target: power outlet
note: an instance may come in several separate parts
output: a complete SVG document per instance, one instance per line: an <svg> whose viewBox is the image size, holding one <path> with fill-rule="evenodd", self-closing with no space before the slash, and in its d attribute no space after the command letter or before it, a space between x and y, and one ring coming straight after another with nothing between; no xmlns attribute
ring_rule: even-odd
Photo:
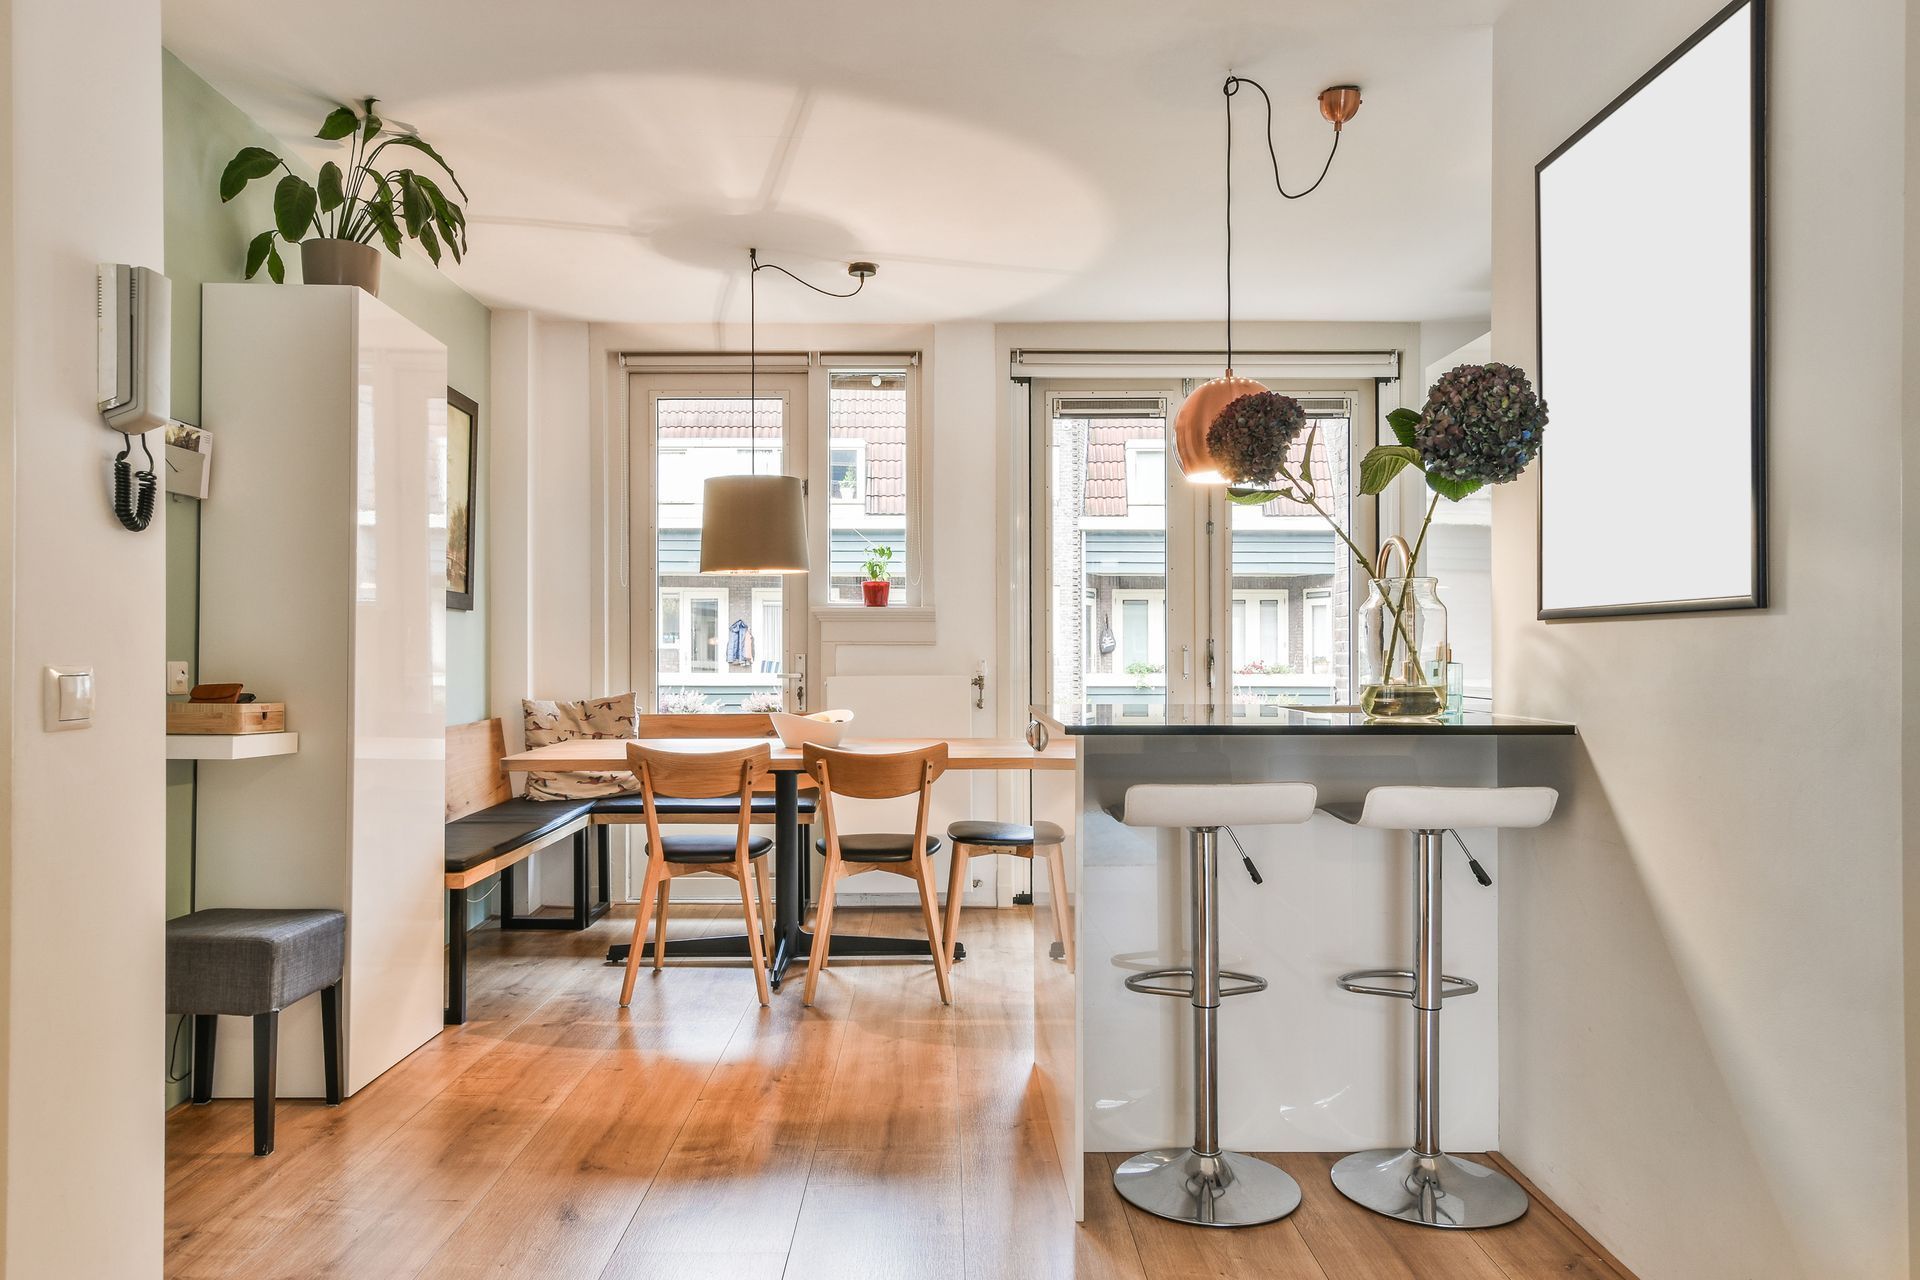
<svg viewBox="0 0 1920 1280"><path fill-rule="evenodd" d="M167 665L167 695L184 695L190 693L188 663L181 661L169 661Z"/></svg>

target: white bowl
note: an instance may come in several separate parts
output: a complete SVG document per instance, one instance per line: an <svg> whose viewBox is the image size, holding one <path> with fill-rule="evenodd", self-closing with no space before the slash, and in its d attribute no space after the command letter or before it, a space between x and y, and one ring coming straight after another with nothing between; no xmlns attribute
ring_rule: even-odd
<svg viewBox="0 0 1920 1280"><path fill-rule="evenodd" d="M830 748L839 746L853 718L853 712L846 710L830 710L808 715L798 715L782 712L770 712L775 730L784 746L795 750L808 744L815 744Z"/></svg>

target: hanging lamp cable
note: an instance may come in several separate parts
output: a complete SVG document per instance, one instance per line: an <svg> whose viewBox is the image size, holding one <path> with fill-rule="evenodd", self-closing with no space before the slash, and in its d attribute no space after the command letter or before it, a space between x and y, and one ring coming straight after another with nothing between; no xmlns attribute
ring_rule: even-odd
<svg viewBox="0 0 1920 1280"><path fill-rule="evenodd" d="M1233 133L1232 99L1245 84L1259 92L1265 104L1265 135L1276 189L1284 199L1297 200L1313 193L1326 178L1337 151L1342 129L1336 123L1333 141L1320 174L1310 186L1298 192L1288 192L1281 179L1272 127L1273 108L1271 98L1264 86L1252 79L1229 75L1222 86L1226 124L1226 190L1225 213L1226 253L1226 338L1225 365L1230 369L1233 363L1232 230L1232 179Z"/></svg>
<svg viewBox="0 0 1920 1280"><path fill-rule="evenodd" d="M757 474L757 276L760 271L768 269L777 271L814 292L833 298L850 298L860 293L871 274L871 270L857 274L857 284L853 290L844 292L831 291L808 281L785 267L772 263L762 263L757 256L757 248L750 248L750 386L749 405L750 427L750 474Z"/></svg>

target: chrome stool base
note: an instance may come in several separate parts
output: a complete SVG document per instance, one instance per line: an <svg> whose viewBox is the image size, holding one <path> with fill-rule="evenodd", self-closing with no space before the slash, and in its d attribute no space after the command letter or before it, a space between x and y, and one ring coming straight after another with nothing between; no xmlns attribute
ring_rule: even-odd
<svg viewBox="0 0 1920 1280"><path fill-rule="evenodd" d="M1529 1199L1521 1187L1504 1173L1445 1153L1422 1155L1409 1149L1378 1149L1347 1156L1335 1164L1330 1175L1335 1186L1347 1198L1376 1213L1419 1225L1446 1228L1481 1228L1501 1225L1519 1218L1528 1210Z"/></svg>
<svg viewBox="0 0 1920 1280"><path fill-rule="evenodd" d="M1293 1212L1301 1202L1301 1188L1289 1174L1257 1158L1228 1150L1208 1158L1189 1148L1169 1148L1138 1154L1120 1165L1113 1176L1116 1189L1130 1204L1160 1217L1193 1225L1215 1227L1245 1227L1278 1220Z"/></svg>

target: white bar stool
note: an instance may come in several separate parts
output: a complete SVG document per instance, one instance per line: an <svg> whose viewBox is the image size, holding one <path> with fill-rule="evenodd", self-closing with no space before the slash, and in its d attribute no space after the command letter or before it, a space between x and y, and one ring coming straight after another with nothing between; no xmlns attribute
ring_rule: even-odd
<svg viewBox="0 0 1920 1280"><path fill-rule="evenodd" d="M1135 827L1182 827L1188 829L1191 857L1193 966L1140 973L1125 982L1135 992L1189 998L1193 1009L1194 1041L1195 1138L1189 1148L1165 1148L1134 1156L1115 1170L1114 1183L1121 1196L1142 1210L1176 1221L1212 1227L1250 1226L1283 1218L1298 1206L1302 1192L1287 1173L1257 1158L1219 1148L1217 1018L1221 997L1259 992L1268 986L1264 978L1220 969L1217 836L1223 826L1303 823L1311 818L1318 793L1310 783L1250 784L1140 785L1127 789L1122 822ZM1249 875L1259 884L1259 872L1242 850Z"/></svg>
<svg viewBox="0 0 1920 1280"><path fill-rule="evenodd" d="M1492 880L1457 835L1457 829L1537 828L1552 816L1558 792L1544 787L1493 788L1388 786L1371 789L1362 805L1328 804L1322 810L1354 826L1414 832L1417 852L1415 957L1413 970L1362 970L1341 975L1337 983L1350 992L1410 999L1417 1017L1415 1139L1408 1150L1378 1149L1347 1156L1332 1168L1332 1182L1347 1198L1377 1213L1420 1225L1450 1228L1491 1227L1524 1215L1530 1202L1521 1187L1502 1172L1444 1153L1439 1140L1440 1015L1444 999L1477 992L1477 982L1442 974L1442 855L1445 835L1453 834L1482 886ZM1377 985L1383 978L1410 982L1410 989Z"/></svg>

